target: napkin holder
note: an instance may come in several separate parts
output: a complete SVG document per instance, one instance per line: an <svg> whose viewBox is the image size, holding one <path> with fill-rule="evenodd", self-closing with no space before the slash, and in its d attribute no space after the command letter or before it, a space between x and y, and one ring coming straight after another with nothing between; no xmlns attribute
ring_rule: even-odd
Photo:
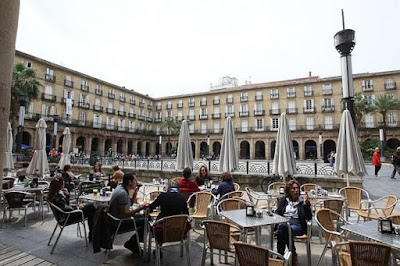
<svg viewBox="0 0 400 266"><path fill-rule="evenodd" d="M381 233L385 233L392 234L394 230L393 225L391 219L387 218L379 218L378 221L378 229Z"/></svg>
<svg viewBox="0 0 400 266"><path fill-rule="evenodd" d="M254 207L255 206L249 205L247 206L246 207L246 216L255 216L256 214Z"/></svg>

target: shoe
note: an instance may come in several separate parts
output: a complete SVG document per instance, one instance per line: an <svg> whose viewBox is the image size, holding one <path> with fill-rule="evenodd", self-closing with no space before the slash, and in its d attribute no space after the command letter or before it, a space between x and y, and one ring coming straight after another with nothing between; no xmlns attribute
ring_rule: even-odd
<svg viewBox="0 0 400 266"><path fill-rule="evenodd" d="M395 177L391 177L391 179L398 179Z"/></svg>
<svg viewBox="0 0 400 266"><path fill-rule="evenodd" d="M124 243L124 247L128 249L135 255L140 255L140 250L138 246L134 244L134 242L130 240L128 240L128 241Z"/></svg>

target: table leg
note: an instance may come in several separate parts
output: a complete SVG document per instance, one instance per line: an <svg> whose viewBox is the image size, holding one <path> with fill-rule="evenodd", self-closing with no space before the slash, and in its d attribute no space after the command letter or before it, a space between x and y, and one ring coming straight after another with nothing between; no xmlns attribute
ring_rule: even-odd
<svg viewBox="0 0 400 266"><path fill-rule="evenodd" d="M293 245L292 232L291 227L289 222L287 222L288 229L289 245L289 251L292 252Z"/></svg>
<svg viewBox="0 0 400 266"><path fill-rule="evenodd" d="M149 231L148 228L149 224L148 226L148 214L145 214L144 227L143 235L144 233L143 240L143 257L148 256L150 259L150 253L149 255L147 249L148 237L149 237L148 232Z"/></svg>
<svg viewBox="0 0 400 266"><path fill-rule="evenodd" d="M270 249L273 250L273 246L274 234L274 226L272 223L270 226Z"/></svg>
<svg viewBox="0 0 400 266"><path fill-rule="evenodd" d="M261 226L259 226L255 228L255 232L256 244L259 246L261 246Z"/></svg>
<svg viewBox="0 0 400 266"><path fill-rule="evenodd" d="M42 215L42 220L44 220L44 193L45 192L41 191L40 204L41 211Z"/></svg>

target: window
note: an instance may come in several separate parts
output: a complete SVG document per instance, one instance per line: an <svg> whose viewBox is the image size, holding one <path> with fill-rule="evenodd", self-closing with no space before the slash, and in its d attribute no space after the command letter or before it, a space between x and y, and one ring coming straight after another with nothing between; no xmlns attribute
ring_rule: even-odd
<svg viewBox="0 0 400 266"><path fill-rule="evenodd" d="M47 86L46 84L45 89L44 99L49 100L53 100L53 87L48 85Z"/></svg>
<svg viewBox="0 0 400 266"><path fill-rule="evenodd" d="M26 62L26 64L25 64L27 68L32 68L33 66L32 62L28 62L30 61Z"/></svg>
<svg viewBox="0 0 400 266"><path fill-rule="evenodd" d="M226 99L226 103L233 103L233 95L232 94L228 94Z"/></svg>
<svg viewBox="0 0 400 266"><path fill-rule="evenodd" d="M241 131L244 132L248 132L248 120L242 120L241 123Z"/></svg>
<svg viewBox="0 0 400 266"><path fill-rule="evenodd" d="M295 87L289 87L291 88L287 88L287 95L288 99L290 97L294 97L296 96Z"/></svg>
<svg viewBox="0 0 400 266"><path fill-rule="evenodd" d="M110 130L114 129L114 118L110 117L107 117L106 128L108 129L112 129Z"/></svg>
<svg viewBox="0 0 400 266"><path fill-rule="evenodd" d="M322 93L323 95L327 95L332 94L332 85L330 84L323 84L322 89Z"/></svg>
<svg viewBox="0 0 400 266"><path fill-rule="evenodd" d="M241 107L240 116L246 116L250 115L248 113L248 105L246 104L242 104Z"/></svg>
<svg viewBox="0 0 400 266"><path fill-rule="evenodd" d="M255 130L258 131L262 131L264 127L264 119L255 119Z"/></svg>
<svg viewBox="0 0 400 266"><path fill-rule="evenodd" d="M294 118L289 118L289 129L292 131L296 130L296 119Z"/></svg>
<svg viewBox="0 0 400 266"><path fill-rule="evenodd" d="M195 110L194 109L190 109L189 112L189 120L193 120L191 121L195 120Z"/></svg>
<svg viewBox="0 0 400 266"><path fill-rule="evenodd" d="M125 102L126 98L125 97L125 93L121 92L120 95L120 101Z"/></svg>
<svg viewBox="0 0 400 266"><path fill-rule="evenodd" d="M183 100L181 99L179 99L177 105L178 108L182 108L183 106Z"/></svg>
<svg viewBox="0 0 400 266"><path fill-rule="evenodd" d="M220 133L220 123L221 122L218 121L214 122L214 133Z"/></svg>
<svg viewBox="0 0 400 266"><path fill-rule="evenodd" d="M258 100L262 100L263 98L263 96L262 91L257 91L256 94L255 99Z"/></svg>
<svg viewBox="0 0 400 266"><path fill-rule="evenodd" d="M215 96L213 100L213 104L216 104L214 105L219 104L220 104L220 101L219 96Z"/></svg>
<svg viewBox="0 0 400 266"><path fill-rule="evenodd" d="M89 89L88 81L83 79L81 81L81 90L86 91L90 90Z"/></svg>
<svg viewBox="0 0 400 266"><path fill-rule="evenodd" d="M133 121L129 121L128 124L128 128L129 132L134 132L135 128L135 122Z"/></svg>
<svg viewBox="0 0 400 266"><path fill-rule="evenodd" d="M102 86L97 84L96 83L95 90L95 94L100 95L102 95Z"/></svg>
<svg viewBox="0 0 400 266"><path fill-rule="evenodd" d="M314 117L306 117L306 129L309 130L314 130Z"/></svg>
<svg viewBox="0 0 400 266"><path fill-rule="evenodd" d="M389 112L387 116L388 126L392 127L397 126L397 117L396 113L392 112Z"/></svg>
<svg viewBox="0 0 400 266"><path fill-rule="evenodd" d="M314 99L306 99L308 100L304 100L304 112L314 112Z"/></svg>
<svg viewBox="0 0 400 266"><path fill-rule="evenodd" d="M370 114L366 114L365 117L365 124L366 128L374 128L374 116Z"/></svg>
<svg viewBox="0 0 400 266"><path fill-rule="evenodd" d="M279 90L277 89L272 89L270 94L270 98L273 99L278 99L279 97Z"/></svg>
<svg viewBox="0 0 400 266"><path fill-rule="evenodd" d="M230 105L226 106L226 117L230 116L233 117L234 117L234 107L233 105Z"/></svg>
<svg viewBox="0 0 400 266"><path fill-rule="evenodd" d="M207 124L208 123L204 122L202 123L201 124L201 133L204 133L202 134L207 133Z"/></svg>
<svg viewBox="0 0 400 266"><path fill-rule="evenodd" d="M64 80L64 85L69 87L73 87L73 83L72 78L70 75L66 75L65 82Z"/></svg>
<svg viewBox="0 0 400 266"><path fill-rule="evenodd" d="M118 126L118 130L120 131L124 131L125 129L125 120L123 119L118 119L118 123L117 121Z"/></svg>
<svg viewBox="0 0 400 266"><path fill-rule="evenodd" d="M55 81L54 71L52 69L48 68L46 69L45 80L52 82L56 82Z"/></svg>
<svg viewBox="0 0 400 266"><path fill-rule="evenodd" d="M130 104L131 104L135 105L136 101L135 103L135 97L132 95L131 94L130 100ZM160 102L160 104L161 104L161 103Z"/></svg>
<svg viewBox="0 0 400 266"><path fill-rule="evenodd" d="M254 110L254 115L263 115L263 107L262 103L258 103L260 102L256 103L255 104L255 108L254 106L255 112Z"/></svg>
<svg viewBox="0 0 400 266"><path fill-rule="evenodd" d="M312 86L310 85L306 85L308 86L304 86L304 96L311 96L313 95Z"/></svg>
<svg viewBox="0 0 400 266"><path fill-rule="evenodd" d="M325 116L325 129L333 129L333 120L332 116Z"/></svg>
<svg viewBox="0 0 400 266"><path fill-rule="evenodd" d="M200 102L200 106L204 106L207 105L207 98L206 97L202 97Z"/></svg>
<svg viewBox="0 0 400 266"><path fill-rule="evenodd" d="M155 117L156 121L161 121L162 117L162 113L160 112L156 112L156 119Z"/></svg>
<svg viewBox="0 0 400 266"><path fill-rule="evenodd" d="M107 107L109 109L113 109L113 102L108 102Z"/></svg>
<svg viewBox="0 0 400 266"><path fill-rule="evenodd" d="M178 110L177 115L177 119L179 120L183 120L184 119L183 115L183 111L182 110Z"/></svg>
<svg viewBox="0 0 400 266"><path fill-rule="evenodd" d="M271 106L271 110L270 114L279 114L280 110L279 112L279 103L277 102L272 102Z"/></svg>
<svg viewBox="0 0 400 266"><path fill-rule="evenodd" d="M220 112L220 108L221 107L217 106L215 107L214 107L213 111L212 118L216 119L221 117Z"/></svg>
<svg viewBox="0 0 400 266"><path fill-rule="evenodd" d="M80 112L79 115L79 125L80 125L84 126L86 122L86 113L84 112Z"/></svg>
<svg viewBox="0 0 400 266"><path fill-rule="evenodd" d="M162 110L162 103L160 102L158 102L156 106L156 110Z"/></svg>
<svg viewBox="0 0 400 266"><path fill-rule="evenodd" d="M189 131L190 133L194 133L195 132L194 125L195 124L190 124L189 127Z"/></svg>
<svg viewBox="0 0 400 266"><path fill-rule="evenodd" d="M287 113L290 114L297 113L296 102L294 101L289 101L288 104L288 108Z"/></svg>
<svg viewBox="0 0 400 266"><path fill-rule="evenodd" d="M93 127L100 128L101 126L102 120L101 122L102 118L101 115L94 114L93 121Z"/></svg>
<svg viewBox="0 0 400 266"><path fill-rule="evenodd" d="M384 87L385 85L385 89L394 89L396 88L396 84L392 78L387 78L389 79L386 79L385 83Z"/></svg>
<svg viewBox="0 0 400 266"><path fill-rule="evenodd" d="M322 101L322 111L328 112L330 111L334 111L334 98L328 98L326 99L322 99L323 103Z"/></svg>
<svg viewBox="0 0 400 266"><path fill-rule="evenodd" d="M374 103L375 99L375 95L363 95L363 96L366 100L368 105L370 106Z"/></svg>
<svg viewBox="0 0 400 266"><path fill-rule="evenodd" d="M101 99L99 98L95 98L94 108L93 106L94 110L100 111L99 110L103 107L101 107Z"/></svg>
<svg viewBox="0 0 400 266"><path fill-rule="evenodd" d="M271 118L271 130L276 131L278 130L279 122L279 118Z"/></svg>
<svg viewBox="0 0 400 266"><path fill-rule="evenodd" d="M192 107L195 105L195 98L189 98L188 104L191 108Z"/></svg>
<svg viewBox="0 0 400 266"><path fill-rule="evenodd" d="M89 103L89 95L85 94L81 94L80 97L81 100L80 101L82 105L80 106L84 107L88 107Z"/></svg>
<svg viewBox="0 0 400 266"><path fill-rule="evenodd" d="M115 98L114 89L109 89L108 96L110 98L114 99Z"/></svg>
<svg viewBox="0 0 400 266"><path fill-rule="evenodd" d="M373 80L362 80L362 90L365 91L372 91L374 88L373 84Z"/></svg>
<svg viewBox="0 0 400 266"><path fill-rule="evenodd" d="M248 101L248 93L246 92L242 92L240 97L240 101L245 102L243 101Z"/></svg>
<svg viewBox="0 0 400 266"><path fill-rule="evenodd" d="M201 108L200 111L200 116L203 117L207 117L207 108Z"/></svg>

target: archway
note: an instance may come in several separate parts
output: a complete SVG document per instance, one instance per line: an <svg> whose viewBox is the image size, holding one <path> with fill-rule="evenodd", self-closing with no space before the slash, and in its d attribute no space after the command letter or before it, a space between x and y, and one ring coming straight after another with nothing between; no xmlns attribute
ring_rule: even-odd
<svg viewBox="0 0 400 266"><path fill-rule="evenodd" d="M213 144L213 153L215 156L219 156L220 154L221 147L221 143L219 141L215 141Z"/></svg>
<svg viewBox="0 0 400 266"><path fill-rule="evenodd" d="M64 137L64 135L60 135L62 136L59 138L58 144L56 148L56 149L58 152L62 152L62 145Z"/></svg>
<svg viewBox="0 0 400 266"><path fill-rule="evenodd" d="M123 145L123 139L122 141L121 139L117 141L117 153L123 154L121 153L123 153L122 149Z"/></svg>
<svg viewBox="0 0 400 266"><path fill-rule="evenodd" d="M327 158L329 153L330 155L331 151L336 151L336 145L335 141L329 139L329 140L324 141L323 146L323 159L325 163L327 163L329 162Z"/></svg>
<svg viewBox="0 0 400 266"><path fill-rule="evenodd" d="M99 145L100 141L99 138L94 138L92 139L91 148L91 153L98 153L99 151Z"/></svg>
<svg viewBox="0 0 400 266"><path fill-rule="evenodd" d="M133 142L132 141L128 141L127 148L127 153L128 155L133 153L133 148L132 145L133 147Z"/></svg>
<svg viewBox="0 0 400 266"><path fill-rule="evenodd" d="M26 131L23 131L22 142L22 144L30 146L32 146L33 142L32 144L32 137L30 133Z"/></svg>
<svg viewBox="0 0 400 266"><path fill-rule="evenodd" d="M79 136L76 141L75 144L75 148L78 148L78 151L79 153L84 152L85 142L85 137L81 136Z"/></svg>
<svg viewBox="0 0 400 266"><path fill-rule="evenodd" d="M158 141L156 144L156 155L161 155L161 145Z"/></svg>
<svg viewBox="0 0 400 266"><path fill-rule="evenodd" d="M255 159L265 159L265 145L264 141L263 141L260 140L255 143Z"/></svg>
<svg viewBox="0 0 400 266"><path fill-rule="evenodd" d="M148 157L150 156L150 142L146 142L145 156Z"/></svg>
<svg viewBox="0 0 400 266"><path fill-rule="evenodd" d="M209 155L207 142L204 141L200 143L200 156L201 158L206 157Z"/></svg>
<svg viewBox="0 0 400 266"><path fill-rule="evenodd" d="M293 140L292 141L293 147L295 154L295 159L299 159L299 145L297 141Z"/></svg>
<svg viewBox="0 0 400 266"><path fill-rule="evenodd" d="M305 159L317 159L317 149L316 142L312 140L309 140L305 142Z"/></svg>
<svg viewBox="0 0 400 266"><path fill-rule="evenodd" d="M400 146L400 142L399 139L395 138L391 138L389 139L388 139L386 143L387 147L393 150L394 150L398 147Z"/></svg>
<svg viewBox="0 0 400 266"><path fill-rule="evenodd" d="M242 159L250 159L250 145L248 141L242 141L240 144L240 149L239 158Z"/></svg>
<svg viewBox="0 0 400 266"><path fill-rule="evenodd" d="M196 151L195 147L196 147L194 142L191 142L192 151L192 155L194 159L195 157L195 151Z"/></svg>
<svg viewBox="0 0 400 266"><path fill-rule="evenodd" d="M274 157L276 145L276 140L273 140L271 143L270 149L271 153L271 154L270 158L273 159Z"/></svg>
<svg viewBox="0 0 400 266"><path fill-rule="evenodd" d="M104 149L105 153L109 151L110 148L112 148L112 140L110 139L106 139L105 144L105 145ZM112 152L114 152L113 150Z"/></svg>
<svg viewBox="0 0 400 266"><path fill-rule="evenodd" d="M50 150L51 145L52 147L53 140L53 136L50 134L46 134L46 152L47 154Z"/></svg>
<svg viewBox="0 0 400 266"><path fill-rule="evenodd" d="M171 155L172 146L171 142L167 142L165 145L166 154L169 155Z"/></svg>
<svg viewBox="0 0 400 266"><path fill-rule="evenodd" d="M138 141L137 146L137 152L136 150L137 155L142 156L142 142L140 141Z"/></svg>

